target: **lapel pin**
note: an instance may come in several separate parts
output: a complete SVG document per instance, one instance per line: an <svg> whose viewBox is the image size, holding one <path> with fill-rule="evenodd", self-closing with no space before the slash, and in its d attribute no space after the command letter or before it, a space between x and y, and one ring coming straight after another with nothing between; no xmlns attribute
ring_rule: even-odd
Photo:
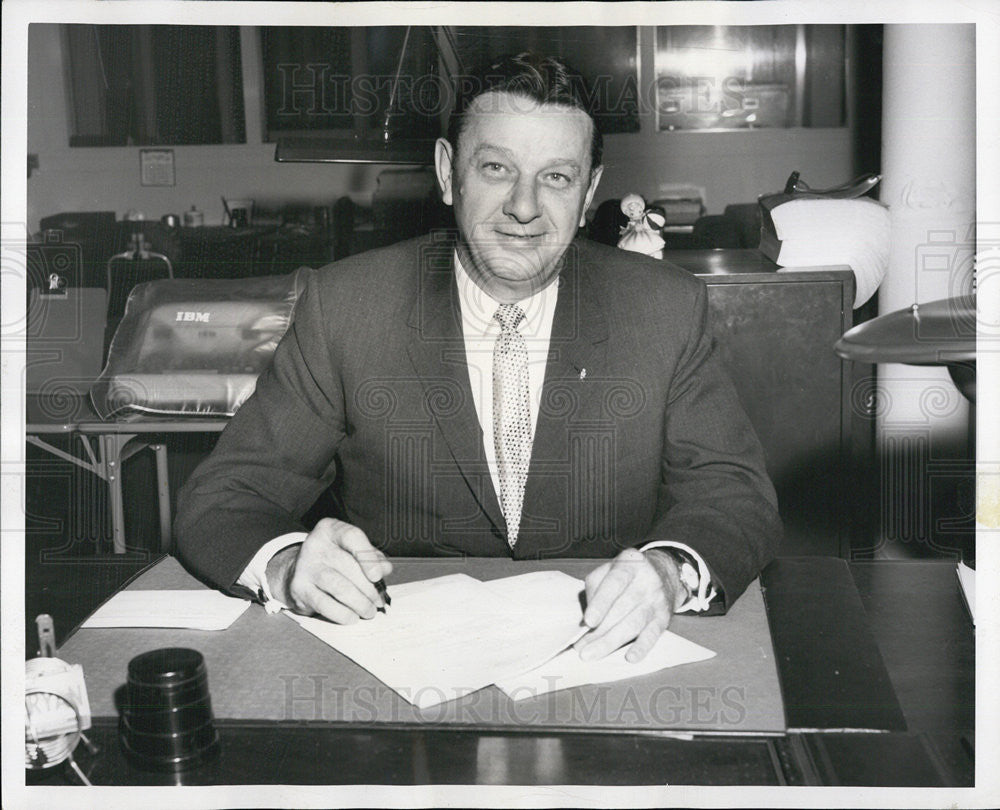
<svg viewBox="0 0 1000 810"><path fill-rule="evenodd" d="M587 372L585 368L581 368L580 372L579 373L579 379L583 381L586 377Z"/></svg>

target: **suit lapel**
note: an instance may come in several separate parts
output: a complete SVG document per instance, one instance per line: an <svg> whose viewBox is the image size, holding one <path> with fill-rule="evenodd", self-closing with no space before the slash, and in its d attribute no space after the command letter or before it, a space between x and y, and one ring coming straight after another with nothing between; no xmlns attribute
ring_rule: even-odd
<svg viewBox="0 0 1000 810"><path fill-rule="evenodd" d="M600 296L581 258L577 244L573 243L567 253L566 265L560 275L560 286L554 318L544 385L547 390L558 382L567 383L572 380L585 382L588 374L607 371L593 365L595 360L605 357L603 343L608 339L608 326ZM587 396L589 392L587 386L579 386L579 396Z"/></svg>
<svg viewBox="0 0 1000 810"><path fill-rule="evenodd" d="M545 546L558 546L565 542L571 517L568 512L569 437L573 423L584 418L587 404L602 387L595 381L609 374L606 360L608 325L598 290L581 257L579 246L574 242L567 252L566 264L562 271L543 388L536 424L522 516L522 530L514 553L519 557L535 556Z"/></svg>
<svg viewBox="0 0 1000 810"><path fill-rule="evenodd" d="M434 417L457 466L484 512L501 533L505 533L505 525L499 503L491 481L482 442L482 434L471 390L453 262L454 240L447 239L422 242L420 281L408 322L413 334L408 346L409 357L424 389L427 405Z"/></svg>

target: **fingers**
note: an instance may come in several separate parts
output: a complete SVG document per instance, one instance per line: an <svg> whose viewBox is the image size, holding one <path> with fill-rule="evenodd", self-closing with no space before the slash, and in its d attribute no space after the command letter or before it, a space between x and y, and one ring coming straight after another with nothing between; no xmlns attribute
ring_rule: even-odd
<svg viewBox="0 0 1000 810"><path fill-rule="evenodd" d="M359 613L339 601L316 586L306 585L302 591L296 595L296 600L304 609L297 611L309 615L318 615L333 622L346 625L355 623L359 621Z"/></svg>
<svg viewBox="0 0 1000 810"><path fill-rule="evenodd" d="M645 561L640 552L629 549L620 553L612 563L607 563L601 566L585 579L587 606L584 615L584 623L593 628L598 627L605 619L610 608L628 587L636 575L636 567ZM637 560L632 554L639 555Z"/></svg>
<svg viewBox="0 0 1000 810"><path fill-rule="evenodd" d="M583 638L578 644L578 650L582 660L594 660L606 656L633 639L640 633L648 622L649 616L646 608L637 605L623 619L614 623L606 623Z"/></svg>
<svg viewBox="0 0 1000 810"><path fill-rule="evenodd" d="M380 597L372 584L366 579L356 561L346 552L338 549L336 553L317 558L301 553L289 586L289 592L298 607L306 608L299 612L316 613L336 623L352 623L359 618L372 618L381 603Z"/></svg>
<svg viewBox="0 0 1000 810"><path fill-rule="evenodd" d="M345 528L337 534L337 543L358 562L366 578L371 582L376 582L391 573L392 565L383 553L372 545L363 531L355 526L338 521L332 521Z"/></svg>
<svg viewBox="0 0 1000 810"><path fill-rule="evenodd" d="M593 601L593 597L600 584L611 568L612 562L606 562L595 569L585 577L585 593L588 605Z"/></svg>
<svg viewBox="0 0 1000 810"><path fill-rule="evenodd" d="M357 590L376 608L382 606L382 601L363 565L367 565L377 576L376 581L382 577L381 561L385 558L370 543L362 530L350 524L335 519L324 519L319 521L307 540L315 534L316 543L310 550L315 550L317 563L313 571L312 582L335 598L344 598L347 605L357 602L352 591ZM358 615L363 615L359 609Z"/></svg>
<svg viewBox="0 0 1000 810"><path fill-rule="evenodd" d="M334 519L322 519L306 538L298 555L289 585L289 592L297 612L318 614L332 621L345 624L355 622L360 618L374 618L377 609L385 606L373 583L391 571L391 565L382 553L372 546L363 531L349 524Z"/></svg>
<svg viewBox="0 0 1000 810"><path fill-rule="evenodd" d="M625 657L630 662L638 662L645 658L660 637L667 628L661 621L656 620L647 624L639 633L636 639L630 646Z"/></svg>
<svg viewBox="0 0 1000 810"><path fill-rule="evenodd" d="M373 618L377 608L382 606L381 599L375 588L363 575L353 558L349 558L345 563L347 571L328 568L321 570L316 578L315 584L323 593L327 594L362 618Z"/></svg>
<svg viewBox="0 0 1000 810"><path fill-rule="evenodd" d="M645 657L668 625L671 613L666 587L654 567L639 551L629 549L623 552L611 563L596 569L586 580L588 606L583 619L593 630L577 642L576 646L583 660L594 660L605 656L634 640L626 656L629 661L637 661Z"/></svg>

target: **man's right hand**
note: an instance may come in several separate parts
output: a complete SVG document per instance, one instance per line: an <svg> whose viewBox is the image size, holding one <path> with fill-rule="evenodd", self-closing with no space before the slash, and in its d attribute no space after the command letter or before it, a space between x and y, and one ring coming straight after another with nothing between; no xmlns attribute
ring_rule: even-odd
<svg viewBox="0 0 1000 810"><path fill-rule="evenodd" d="M374 547L361 529L340 520L325 518L318 522L301 545L294 545L280 551L267 563L266 574L271 594L297 613L305 615L317 614L337 623L350 625L360 618L371 619L384 603L373 584L389 574L393 567L384 554Z"/></svg>

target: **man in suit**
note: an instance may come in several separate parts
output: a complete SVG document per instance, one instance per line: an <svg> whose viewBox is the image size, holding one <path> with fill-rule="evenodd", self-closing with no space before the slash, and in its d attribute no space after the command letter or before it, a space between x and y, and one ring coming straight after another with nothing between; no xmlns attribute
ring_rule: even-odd
<svg viewBox="0 0 1000 810"><path fill-rule="evenodd" d="M629 659L643 658L678 610L726 610L769 560L780 535L774 491L764 471L761 449L713 350L706 322L706 288L700 280L668 264L575 238L601 177L601 139L572 75L559 61L523 54L500 61L468 87L436 152L436 170L444 202L453 207L459 232L453 238L439 234L359 255L317 271L267 372L183 490L177 524L180 555L194 572L226 591L344 623L372 617L383 602L374 584L392 571L387 556L446 555L607 558L587 578L585 622L593 629L577 644L584 659L602 656L630 642ZM301 517L332 483L341 514L305 527Z"/></svg>

